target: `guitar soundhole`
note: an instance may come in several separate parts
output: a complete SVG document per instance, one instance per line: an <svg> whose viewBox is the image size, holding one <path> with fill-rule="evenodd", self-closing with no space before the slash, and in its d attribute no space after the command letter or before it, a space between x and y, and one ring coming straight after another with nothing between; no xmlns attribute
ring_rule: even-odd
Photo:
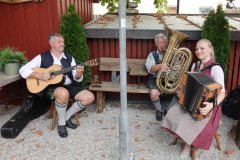
<svg viewBox="0 0 240 160"><path fill-rule="evenodd" d="M49 79L54 79L56 75L55 74L54 72L50 72L51 78Z"/></svg>

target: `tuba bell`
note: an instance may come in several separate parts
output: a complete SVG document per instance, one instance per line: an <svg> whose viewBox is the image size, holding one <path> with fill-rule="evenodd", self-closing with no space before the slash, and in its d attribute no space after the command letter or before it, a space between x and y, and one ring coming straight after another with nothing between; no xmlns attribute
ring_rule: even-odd
<svg viewBox="0 0 240 160"><path fill-rule="evenodd" d="M187 38L190 37L185 34L181 32L172 30L168 28L167 27L168 37L168 45L164 55L161 63L163 64L167 64L169 66L170 70L171 71L165 72L160 71L157 73L156 80L156 84L162 93L171 94L175 92L180 84L183 73L187 71L188 70L192 60L192 55L191 51L187 48L182 47L178 48L181 42Z"/></svg>

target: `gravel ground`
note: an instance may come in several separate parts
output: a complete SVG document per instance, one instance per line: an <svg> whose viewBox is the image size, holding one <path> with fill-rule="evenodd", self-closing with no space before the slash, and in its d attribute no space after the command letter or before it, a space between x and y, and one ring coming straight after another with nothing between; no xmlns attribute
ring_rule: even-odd
<svg viewBox="0 0 240 160"><path fill-rule="evenodd" d="M0 137L0 160L35 160L44 159L58 160L62 159L75 160L119 160L119 120L120 104L116 100L107 102L103 113L99 114L95 113L93 105L80 114L80 118L81 126L74 130L68 129L69 136L65 139L58 137L57 128L51 132L50 127L51 119L47 118L48 113L30 122L18 136L14 139L7 139ZM139 104L129 104L128 109L130 137L130 152L133 153L134 160L163 160L167 159L176 160L180 159L179 157L183 143L181 140L176 146L169 145L173 138L171 134L164 132L160 129L161 122L157 122L155 119L155 112L149 105ZM209 151L198 150L197 155L198 159L203 160L240 160L240 150L238 149L232 136L229 132L233 125L238 122L223 115L219 128L222 150L218 151L215 146L216 144L214 140ZM0 106L0 127L18 111L19 107L11 107L6 108ZM185 160L191 160L189 158Z"/></svg>

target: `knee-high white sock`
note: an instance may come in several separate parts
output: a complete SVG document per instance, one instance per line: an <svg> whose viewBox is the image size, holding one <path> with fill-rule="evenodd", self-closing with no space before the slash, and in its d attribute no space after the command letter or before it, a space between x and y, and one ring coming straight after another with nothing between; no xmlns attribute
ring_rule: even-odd
<svg viewBox="0 0 240 160"><path fill-rule="evenodd" d="M73 114L74 114L80 111L85 108L80 102L81 101L76 101L66 112L66 120L69 120Z"/></svg>
<svg viewBox="0 0 240 160"><path fill-rule="evenodd" d="M156 110L160 111L161 112L162 112L162 108L160 103L160 99L159 99L155 101L152 101L152 102L154 105Z"/></svg>
<svg viewBox="0 0 240 160"><path fill-rule="evenodd" d="M55 103L55 107L57 112L58 118L58 125L63 126L61 125L66 125L66 121L65 117L67 105L67 103L63 104L59 104L56 100Z"/></svg>

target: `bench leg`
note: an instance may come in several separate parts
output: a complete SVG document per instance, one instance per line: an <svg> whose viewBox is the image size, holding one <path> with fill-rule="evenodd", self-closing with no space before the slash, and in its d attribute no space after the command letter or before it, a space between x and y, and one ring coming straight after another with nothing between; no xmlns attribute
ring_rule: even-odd
<svg viewBox="0 0 240 160"><path fill-rule="evenodd" d="M78 117L78 113L75 113L74 115L76 122L76 123L79 128L80 124L80 118Z"/></svg>
<svg viewBox="0 0 240 160"><path fill-rule="evenodd" d="M54 107L53 111L52 124L51 130L54 130L55 126L56 118L57 113L55 107Z"/></svg>
<svg viewBox="0 0 240 160"><path fill-rule="evenodd" d="M220 140L220 136L218 132L216 132L215 137L216 143L217 145L217 149L220 150L221 150Z"/></svg>
<svg viewBox="0 0 240 160"><path fill-rule="evenodd" d="M174 139L171 143L172 145L176 145L179 138L178 137L174 137Z"/></svg>
<svg viewBox="0 0 240 160"><path fill-rule="evenodd" d="M196 160L196 156L197 148L196 148L192 146L192 151L191 156L192 160Z"/></svg>
<svg viewBox="0 0 240 160"><path fill-rule="evenodd" d="M103 111L103 109L105 105L105 92L99 91L97 92L96 107L96 112L98 113L102 113Z"/></svg>

